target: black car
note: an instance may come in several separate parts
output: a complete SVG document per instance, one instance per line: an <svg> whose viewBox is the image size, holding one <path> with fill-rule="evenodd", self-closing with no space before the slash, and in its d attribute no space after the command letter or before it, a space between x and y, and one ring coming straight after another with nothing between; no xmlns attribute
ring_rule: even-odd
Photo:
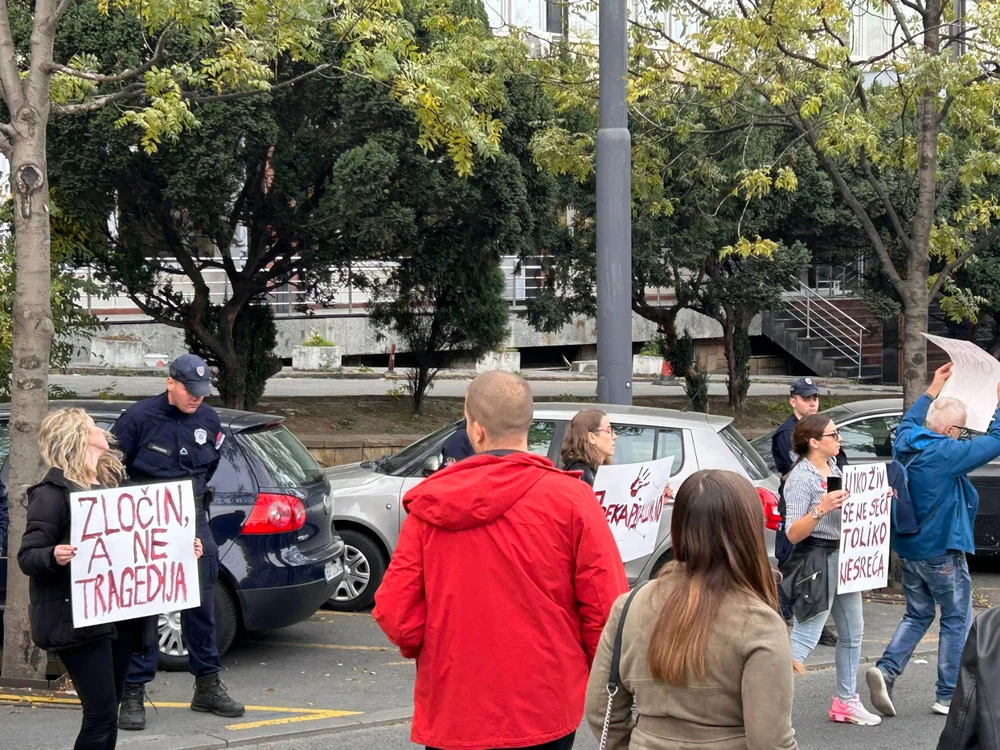
<svg viewBox="0 0 1000 750"><path fill-rule="evenodd" d="M896 429L904 415L902 399L874 399L854 402L833 407L820 412L835 422L842 439L842 445L849 462L853 464L891 461ZM980 495L980 505L974 529L976 555L1000 555L1000 458L970 473L969 477ZM771 432L751 442L774 473L775 467L771 451Z"/></svg>
<svg viewBox="0 0 1000 750"><path fill-rule="evenodd" d="M215 592L216 624L220 654L227 650L238 633L284 627L306 619L331 597L345 576L345 545L333 527L330 491L326 478L309 452L282 423L282 418L221 408L218 413L226 436L220 450L222 458L210 485L216 490L210 509L210 526L219 548L220 573ZM179 613L160 616L160 667L169 670L187 670L187 651L182 636ZM58 401L51 404L52 409L76 407L86 410L100 426L107 430L131 403L104 401ZM0 483L7 487L10 405L0 403ZM0 609L5 601L7 557L0 557Z"/></svg>

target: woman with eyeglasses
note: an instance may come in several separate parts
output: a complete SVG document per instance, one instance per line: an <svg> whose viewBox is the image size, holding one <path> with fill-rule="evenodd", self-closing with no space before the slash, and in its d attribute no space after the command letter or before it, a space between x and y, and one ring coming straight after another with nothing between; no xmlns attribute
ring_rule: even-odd
<svg viewBox="0 0 1000 750"><path fill-rule="evenodd" d="M617 437L606 413L597 409L586 409L578 413L571 421L561 448L561 455L563 466L566 471L580 471L582 480L593 486L599 466L610 464L615 451L615 444Z"/></svg>
<svg viewBox="0 0 1000 750"><path fill-rule="evenodd" d="M864 628L861 592L837 594L841 528L841 506L849 494L840 487L842 474L836 460L841 448L841 439L834 422L822 414L813 414L800 420L793 431L792 448L798 458L785 479L784 494L786 509L787 537L795 546L782 571L782 588L792 601L793 623L791 636L793 656L798 670L817 645L828 616L833 616L837 629L836 661L837 689L829 713L830 721L870 726L879 724L881 719L863 706L857 693L857 678Z"/></svg>

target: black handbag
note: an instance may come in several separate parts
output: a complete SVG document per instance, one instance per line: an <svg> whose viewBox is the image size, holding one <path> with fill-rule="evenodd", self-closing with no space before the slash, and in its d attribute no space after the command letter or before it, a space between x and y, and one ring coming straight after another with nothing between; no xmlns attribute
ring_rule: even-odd
<svg viewBox="0 0 1000 750"><path fill-rule="evenodd" d="M608 700L606 714L600 741L600 750L605 750L611 715L613 700L619 689L618 685L620 676L620 664L624 626L629 608L635 596L647 581L632 590L623 607L617 628L613 647L607 684Z"/></svg>

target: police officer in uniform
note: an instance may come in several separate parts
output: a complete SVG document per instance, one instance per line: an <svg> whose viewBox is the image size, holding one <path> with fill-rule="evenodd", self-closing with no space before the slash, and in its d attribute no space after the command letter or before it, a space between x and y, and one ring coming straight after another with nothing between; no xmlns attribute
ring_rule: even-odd
<svg viewBox="0 0 1000 750"><path fill-rule="evenodd" d="M210 392L211 373L205 361L188 353L171 363L165 393L136 403L118 419L112 430L122 452L130 480L134 482L157 482L171 479L190 478L194 486L197 510L196 535L202 541L204 552L199 562L201 606L181 612L182 627L189 654L189 668L196 679L191 709L227 717L242 716L246 708L230 697L220 679L221 664L216 642L214 610L214 586L218 577L218 548L209 527L207 510L212 495L208 485L218 465L224 436L218 414L202 401ZM155 678L159 654L156 648L133 657L120 710L119 727L125 730L145 729L145 685Z"/></svg>

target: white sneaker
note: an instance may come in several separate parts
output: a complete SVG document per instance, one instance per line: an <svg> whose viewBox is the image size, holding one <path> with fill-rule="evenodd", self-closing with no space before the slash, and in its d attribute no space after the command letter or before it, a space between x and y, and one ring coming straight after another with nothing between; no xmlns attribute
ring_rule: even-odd
<svg viewBox="0 0 1000 750"><path fill-rule="evenodd" d="M887 682L883 673L878 667L871 667L866 672L866 680L870 693L870 700L875 709L885 716L892 717L896 716L896 711L891 699L891 687Z"/></svg>
<svg viewBox="0 0 1000 750"><path fill-rule="evenodd" d="M947 716L950 711L951 700L946 701L938 699L932 707L932 712L938 714Z"/></svg>
<svg viewBox="0 0 1000 750"><path fill-rule="evenodd" d="M851 700L843 701L834 696L832 706L829 712L830 721L867 726L875 726L881 724L881 717L870 712L863 706L857 694Z"/></svg>

